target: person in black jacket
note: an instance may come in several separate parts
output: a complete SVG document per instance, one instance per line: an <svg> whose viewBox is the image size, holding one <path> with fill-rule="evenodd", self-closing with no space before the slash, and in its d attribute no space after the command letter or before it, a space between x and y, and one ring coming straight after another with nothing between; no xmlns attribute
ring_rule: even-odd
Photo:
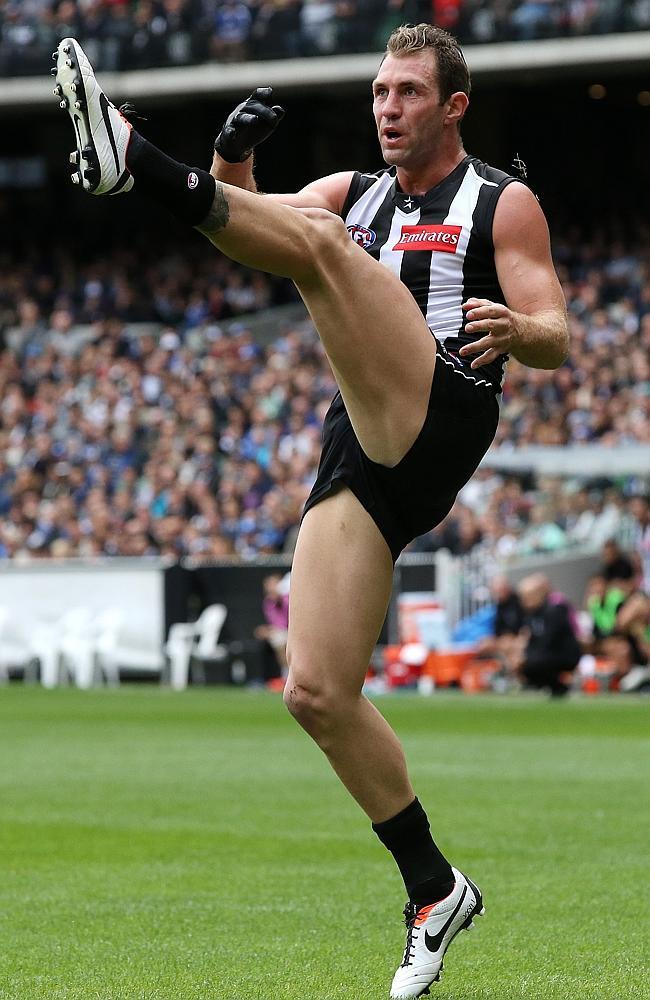
<svg viewBox="0 0 650 1000"><path fill-rule="evenodd" d="M494 633L497 638L519 636L524 620L524 613L519 596L505 576L499 576L493 579L491 586L492 595L496 603Z"/></svg>
<svg viewBox="0 0 650 1000"><path fill-rule="evenodd" d="M526 640L520 665L520 673L525 683L535 688L549 688L553 697L567 694L568 687L561 675L576 668L582 651L570 618L569 608L565 602L552 600L550 582L544 574L538 573L525 578L520 582L518 590L524 613L524 633Z"/></svg>

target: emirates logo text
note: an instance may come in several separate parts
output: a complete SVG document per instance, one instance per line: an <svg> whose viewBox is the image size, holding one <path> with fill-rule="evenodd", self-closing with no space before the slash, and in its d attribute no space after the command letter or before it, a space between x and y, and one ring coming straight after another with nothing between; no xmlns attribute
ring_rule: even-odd
<svg viewBox="0 0 650 1000"><path fill-rule="evenodd" d="M417 250L436 251L450 253L456 253L462 228L461 226L439 224L437 225L402 226L401 237L392 250L400 250L404 251Z"/></svg>

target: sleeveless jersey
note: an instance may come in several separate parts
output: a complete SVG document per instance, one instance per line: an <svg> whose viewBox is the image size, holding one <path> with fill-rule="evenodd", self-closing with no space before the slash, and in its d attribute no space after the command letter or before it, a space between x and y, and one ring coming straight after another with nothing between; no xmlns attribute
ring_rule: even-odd
<svg viewBox="0 0 650 1000"><path fill-rule="evenodd" d="M497 201L504 188L516 178L492 167L471 156L467 156L450 174L423 196L408 196L399 189L395 166L370 175L355 172L341 213L352 238L372 256L399 277L413 295L435 337L455 359L461 346L485 336L467 334L461 303L472 296L504 302L496 271L492 235L492 224ZM495 362L474 371L469 368L472 359L456 361L478 384L487 381L499 391L507 355L503 355Z"/></svg>

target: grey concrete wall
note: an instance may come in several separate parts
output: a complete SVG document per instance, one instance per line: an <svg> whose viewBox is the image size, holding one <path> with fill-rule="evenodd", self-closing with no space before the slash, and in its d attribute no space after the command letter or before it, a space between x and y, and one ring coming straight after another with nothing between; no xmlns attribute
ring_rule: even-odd
<svg viewBox="0 0 650 1000"><path fill-rule="evenodd" d="M563 556L540 555L519 560L516 566L508 569L505 574L512 583L516 584L527 575L537 572L543 572L550 578L553 589L561 592L577 607L582 606L586 584L590 576L596 572L600 564L599 554L564 554Z"/></svg>

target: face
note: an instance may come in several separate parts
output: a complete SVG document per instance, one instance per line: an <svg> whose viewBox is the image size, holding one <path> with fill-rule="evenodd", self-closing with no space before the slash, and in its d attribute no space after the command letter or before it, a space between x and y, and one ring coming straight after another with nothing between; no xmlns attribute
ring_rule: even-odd
<svg viewBox="0 0 650 1000"><path fill-rule="evenodd" d="M455 127L459 119L455 112L459 95L454 95L441 105L438 85L435 53L431 50L423 50L401 56L388 55L382 64L373 85L373 111L383 158L387 164L412 169L427 163L440 145L446 129Z"/></svg>
<svg viewBox="0 0 650 1000"><path fill-rule="evenodd" d="M543 596L537 587L529 586L531 587L521 587L519 593L521 605L525 610L530 612L534 611L540 606L543 601Z"/></svg>
<svg viewBox="0 0 650 1000"><path fill-rule="evenodd" d="M278 592L278 588L281 578L279 575L272 574L264 578L263 585L266 596L275 597Z"/></svg>
<svg viewBox="0 0 650 1000"><path fill-rule="evenodd" d="M603 546L602 556L604 561L607 563L613 562L617 558L618 554L618 548L616 544L611 542L606 542Z"/></svg>
<svg viewBox="0 0 650 1000"><path fill-rule="evenodd" d="M506 577L495 577L492 582L491 589L492 595L495 601L506 601L512 592L512 588Z"/></svg>
<svg viewBox="0 0 650 1000"><path fill-rule="evenodd" d="M526 611L533 612L542 606L548 597L550 588L548 581L544 576L536 574L522 580L519 587L519 595L521 604Z"/></svg>

